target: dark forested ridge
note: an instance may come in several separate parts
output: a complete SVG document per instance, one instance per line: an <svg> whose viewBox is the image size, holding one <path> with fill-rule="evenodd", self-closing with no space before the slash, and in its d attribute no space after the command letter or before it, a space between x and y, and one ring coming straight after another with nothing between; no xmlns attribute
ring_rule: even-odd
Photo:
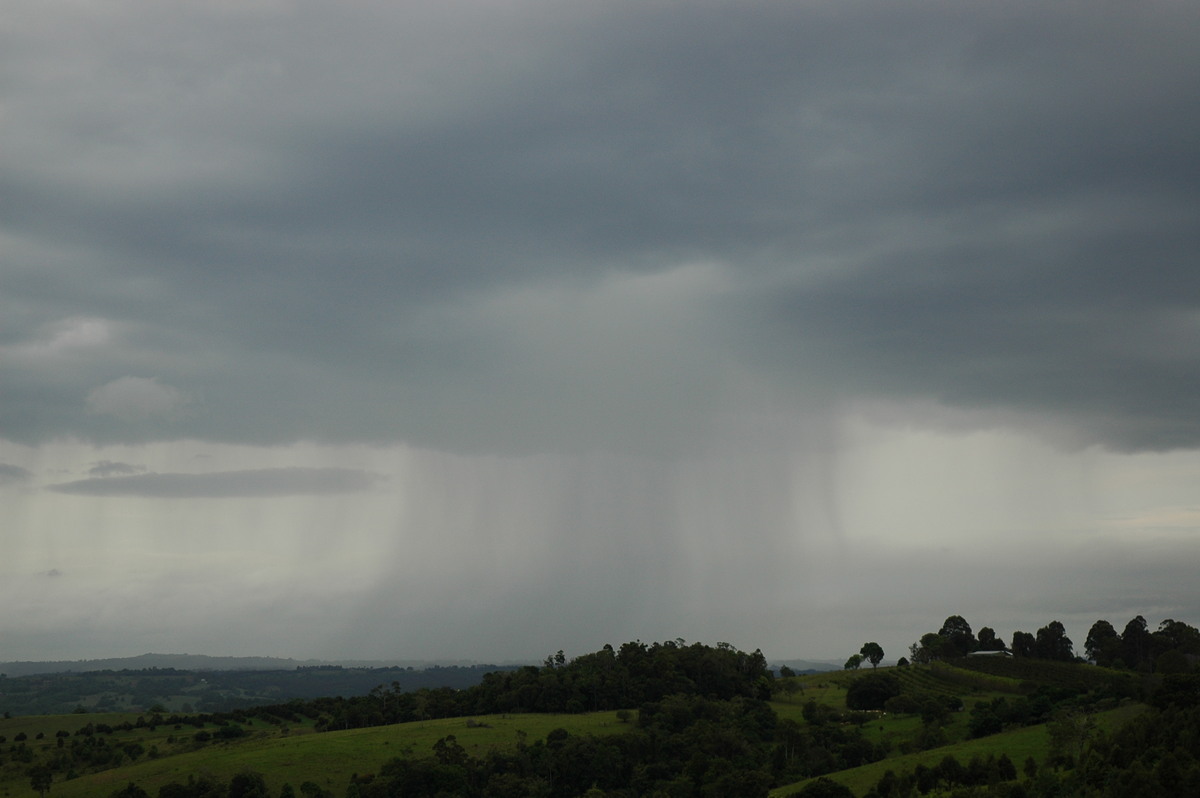
<svg viewBox="0 0 1200 798"><path fill-rule="evenodd" d="M362 668L335 666L303 666L286 670L185 670L163 667L47 673L17 677L0 674L0 711L15 715L60 714L78 711L145 711L219 713L256 705L274 704L293 699L311 699L329 696L365 694L383 683L404 691L438 688L461 689L479 684L486 674L504 671L496 665L438 666L422 669L407 667Z"/></svg>
<svg viewBox="0 0 1200 798"><path fill-rule="evenodd" d="M375 660L328 660L246 656L242 657L183 654L148 653L129 657L79 660L16 661L0 662L0 672L10 677L59 673L79 673L103 671L170 669L181 671L286 671L305 668L384 669L424 670L439 667L479 667L492 668L496 666L467 661L399 659Z"/></svg>

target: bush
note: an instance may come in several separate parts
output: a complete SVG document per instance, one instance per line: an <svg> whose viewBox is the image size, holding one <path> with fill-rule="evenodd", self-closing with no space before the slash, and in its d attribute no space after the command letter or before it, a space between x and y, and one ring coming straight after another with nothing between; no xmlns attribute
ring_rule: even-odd
<svg viewBox="0 0 1200 798"><path fill-rule="evenodd" d="M218 728L214 735L221 739L233 739L245 736L247 733L242 727L236 724L229 724Z"/></svg>
<svg viewBox="0 0 1200 798"><path fill-rule="evenodd" d="M883 710L888 699L901 695L901 683L893 674L881 673L883 674L869 674L853 681L847 690L846 703L848 708L856 710Z"/></svg>
<svg viewBox="0 0 1200 798"><path fill-rule="evenodd" d="M848 787L825 777L820 777L799 790L791 794L790 798L855 798L854 794Z"/></svg>
<svg viewBox="0 0 1200 798"><path fill-rule="evenodd" d="M897 714L916 714L920 712L922 707L920 702L913 696L908 694L901 694L887 699L884 703L884 710L890 713Z"/></svg>

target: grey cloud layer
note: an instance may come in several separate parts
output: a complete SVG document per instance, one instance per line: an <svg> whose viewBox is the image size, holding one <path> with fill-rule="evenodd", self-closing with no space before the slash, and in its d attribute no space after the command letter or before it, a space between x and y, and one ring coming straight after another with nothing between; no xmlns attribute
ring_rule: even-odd
<svg viewBox="0 0 1200 798"><path fill-rule="evenodd" d="M92 463L87 472L90 477L98 478L111 477L117 475L129 475L141 473L147 470L145 466L137 465L121 462L105 460Z"/></svg>
<svg viewBox="0 0 1200 798"><path fill-rule="evenodd" d="M30 472L26 469L22 467L10 464L0 463L0 486L10 484L14 484L28 481L31 476Z"/></svg>
<svg viewBox="0 0 1200 798"><path fill-rule="evenodd" d="M720 2L679 8L617 3L590 10L535 3L440 10L377 4L230 9L126 4L130 14L52 22L36 3L21 6L1 44L7 145L0 159L0 232L8 242L0 301L0 436L29 443L69 434L102 442L191 437L235 441L402 439L438 448L563 450L615 445L672 448L748 405L738 380L771 386L770 407L864 398L930 399L959 407L1001 410L1065 425L1083 441L1133 449L1200 445L1200 271L1195 268L1200 177L1200 12L1187 4L1089 6Z"/></svg>
<svg viewBox="0 0 1200 798"><path fill-rule="evenodd" d="M379 476L355 469L290 467L203 473L152 473L123 476L97 477L52 485L47 488L58 493L100 496L134 496L152 498L237 498L336 494L366 491L379 481Z"/></svg>

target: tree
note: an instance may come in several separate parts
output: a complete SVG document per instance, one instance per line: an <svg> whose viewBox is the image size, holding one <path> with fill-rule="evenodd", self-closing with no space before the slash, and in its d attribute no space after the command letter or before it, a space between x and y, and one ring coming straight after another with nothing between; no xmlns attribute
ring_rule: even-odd
<svg viewBox="0 0 1200 798"><path fill-rule="evenodd" d="M465 748L457 742L455 735L448 735L434 743L433 748L437 761L443 765L462 766L466 764L469 755ZM554 731L561 732L561 728ZM547 740L551 739L548 735Z"/></svg>
<svg viewBox="0 0 1200 798"><path fill-rule="evenodd" d="M857 670L861 665L864 658L862 654L854 654L849 658L844 665L844 670Z"/></svg>
<svg viewBox="0 0 1200 798"><path fill-rule="evenodd" d="M1066 635L1064 625L1056 620L1038 630L1035 643L1035 656L1044 659L1062 661L1071 661L1073 657L1073 645L1071 641Z"/></svg>
<svg viewBox="0 0 1200 798"><path fill-rule="evenodd" d="M1186 655L1177 649L1169 649L1158 656L1154 662L1154 667L1155 673L1164 674L1178 674L1187 673L1191 667Z"/></svg>
<svg viewBox="0 0 1200 798"><path fill-rule="evenodd" d="M952 615L945 620L939 634L948 640L955 653L959 656L964 656L977 648L977 643L969 623L960 615Z"/></svg>
<svg viewBox="0 0 1200 798"><path fill-rule="evenodd" d="M228 798L268 798L268 790L263 775L253 771L247 770L233 776L228 788Z"/></svg>
<svg viewBox="0 0 1200 798"><path fill-rule="evenodd" d="M902 688L899 679L890 672L868 674L854 680L847 689L846 700L846 706L853 710L882 710L888 699L901 694Z"/></svg>
<svg viewBox="0 0 1200 798"><path fill-rule="evenodd" d="M868 642L863 645L860 651L860 655L868 660L874 669L881 662L884 656L884 651L878 643L872 642Z"/></svg>
<svg viewBox="0 0 1200 798"><path fill-rule="evenodd" d="M49 791L53 781L53 774L49 766L43 764L34 767L29 770L30 784L32 789L38 792L39 796L44 796Z"/></svg>
<svg viewBox="0 0 1200 798"><path fill-rule="evenodd" d="M1200 655L1200 631L1188 624L1170 619L1166 619L1160 623L1158 630L1151 634L1153 650L1158 654L1172 650L1177 650L1182 654Z"/></svg>
<svg viewBox="0 0 1200 798"><path fill-rule="evenodd" d="M1017 777L1017 771L1015 765L1010 758L1007 753L1002 753L996 764L998 777L1002 781L1014 781Z"/></svg>
<svg viewBox="0 0 1200 798"><path fill-rule="evenodd" d="M1052 759L1079 761L1085 746L1096 730L1096 725L1093 719L1087 714L1074 709L1066 709L1058 712L1046 726L1050 742L1050 751Z"/></svg>
<svg viewBox="0 0 1200 798"><path fill-rule="evenodd" d="M985 651L1003 651L1006 647L1004 641L996 636L995 631L989 627L982 627L978 634L978 650Z"/></svg>
<svg viewBox="0 0 1200 798"><path fill-rule="evenodd" d="M110 794L110 798L151 798L146 790L132 782L128 782L127 786Z"/></svg>
<svg viewBox="0 0 1200 798"><path fill-rule="evenodd" d="M1106 667L1111 666L1121 653L1121 639L1113 626L1106 620L1097 620L1092 626L1087 635L1084 652L1087 659L1098 665Z"/></svg>
<svg viewBox="0 0 1200 798"><path fill-rule="evenodd" d="M1127 624L1121 636L1122 646L1122 657L1127 667L1137 670L1148 668L1150 659L1152 638L1144 616L1138 615Z"/></svg>
<svg viewBox="0 0 1200 798"><path fill-rule="evenodd" d="M921 637L919 642L913 644L910 648L910 654L912 662L918 664L927 664L932 661L939 660L954 656L956 650L945 636L935 633L927 633Z"/></svg>
<svg viewBox="0 0 1200 798"><path fill-rule="evenodd" d="M1013 635L1011 647L1011 651L1015 657L1032 657L1036 656L1036 640L1032 634L1020 631L1016 631Z"/></svg>
<svg viewBox="0 0 1200 798"><path fill-rule="evenodd" d="M847 787L826 777L821 776L797 792L793 794L797 798L854 798L854 793Z"/></svg>
<svg viewBox="0 0 1200 798"><path fill-rule="evenodd" d="M1172 707L1179 709L1193 709L1200 705L1200 673L1180 673L1163 675L1162 685L1151 696L1150 703L1161 709Z"/></svg>

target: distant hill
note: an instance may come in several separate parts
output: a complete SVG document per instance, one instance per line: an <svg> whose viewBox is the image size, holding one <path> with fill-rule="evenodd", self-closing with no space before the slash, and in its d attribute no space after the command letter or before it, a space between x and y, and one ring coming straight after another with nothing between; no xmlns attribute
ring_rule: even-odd
<svg viewBox="0 0 1200 798"><path fill-rule="evenodd" d="M461 660L298 660L290 658L260 657L238 657L183 654L164 654L149 653L131 657L64 661L22 661L0 662L0 673L12 677L54 673L162 669L171 668L179 670L207 671L291 670L299 667L392 668L409 668L420 670L436 667L473 667L479 663Z"/></svg>
<svg viewBox="0 0 1200 798"><path fill-rule="evenodd" d="M798 674L805 674L825 672L842 669L842 663L829 660L817 660L792 659L788 660L779 660L770 662L770 667L777 672L781 666L786 666Z"/></svg>
<svg viewBox="0 0 1200 798"><path fill-rule="evenodd" d="M73 663L50 663L51 668L69 664L69 669L46 672L46 664L30 664L37 671L18 676L5 672L0 678L0 712L16 715L53 715L78 711L95 712L147 711L154 706L169 712L225 712L240 708L330 696L361 696L378 687L404 691L444 688L459 690L480 684L485 674L520 666L472 665L436 665L428 667L394 666L364 668L329 664L300 664L284 659L136 657L113 660L91 660ZM203 667L181 669L174 664L198 660Z"/></svg>

